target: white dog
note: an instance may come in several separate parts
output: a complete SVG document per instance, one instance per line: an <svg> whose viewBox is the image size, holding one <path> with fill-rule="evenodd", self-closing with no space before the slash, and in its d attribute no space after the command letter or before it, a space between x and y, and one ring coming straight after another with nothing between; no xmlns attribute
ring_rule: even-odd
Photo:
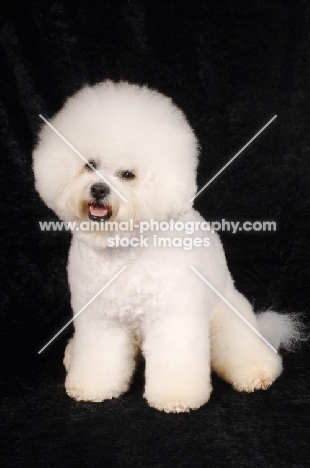
<svg viewBox="0 0 310 468"><path fill-rule="evenodd" d="M136 351L140 348L146 360L146 382L144 395L150 406L168 412L180 412L198 408L209 400L211 391L210 368L240 391L252 391L269 387L282 371L281 357L268 346L190 267L194 267L254 328L258 330L276 347L291 342L299 333L289 317L269 312L255 316L251 305L236 289L227 267L223 248L217 234L205 231L201 228L203 220L189 201L196 193L197 140L183 113L166 97L146 87L108 81L92 87L86 87L69 99L63 108L50 122L87 161L89 166L47 124L43 127L34 155L34 170L37 190L44 201L63 220L76 222L77 228L90 219L102 227L107 221L114 222L112 232L75 230L69 256L68 271L74 315L78 313L110 280L115 279L74 319L75 333L67 347L64 361L67 371L65 386L68 394L75 399L97 402L119 396L128 390L134 372ZM161 222L162 230L148 233L147 241L140 238L139 224L152 220ZM171 220L185 223L196 222L197 230L189 236L185 231L171 231ZM133 220L133 229L122 230L117 223ZM134 239L133 245L115 247L117 236L127 244ZM165 237L166 247L157 247L154 242ZM113 277L125 266L118 278Z"/></svg>

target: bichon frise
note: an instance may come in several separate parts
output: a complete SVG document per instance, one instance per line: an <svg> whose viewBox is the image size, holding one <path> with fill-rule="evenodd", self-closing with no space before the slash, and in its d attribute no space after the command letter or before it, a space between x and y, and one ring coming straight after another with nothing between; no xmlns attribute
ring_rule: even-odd
<svg viewBox="0 0 310 468"><path fill-rule="evenodd" d="M108 81L91 87L85 87L70 99L50 122L60 135L47 125L43 126L34 155L34 170L37 190L44 201L61 219L75 224L69 257L68 268L75 332L66 349L64 361L67 371L65 386L68 394L77 400L98 402L119 396L128 390L133 375L137 350L141 349L146 362L144 395L150 406L168 412L180 412L198 408L209 400L211 389L210 368L238 390L248 392L269 387L282 371L281 357L250 328L249 324L277 348L295 338L298 332L290 318L269 311L256 317L246 298L236 290L227 266L221 241L216 233L205 230L206 223L189 201L196 194L197 140L183 113L168 98L153 90L124 82L116 83ZM149 225L154 230L141 233L141 227ZM81 229L91 219L92 230ZM231 309L230 305L246 319L246 323ZM91 302L92 298L105 286L104 290ZM73 146L66 144L61 135ZM87 308L79 313L88 302ZM193 232L187 229L194 226Z"/></svg>

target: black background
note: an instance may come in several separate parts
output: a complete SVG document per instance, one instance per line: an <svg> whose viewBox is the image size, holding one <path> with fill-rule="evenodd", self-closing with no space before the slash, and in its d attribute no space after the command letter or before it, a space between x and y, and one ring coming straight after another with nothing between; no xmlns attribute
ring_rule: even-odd
<svg viewBox="0 0 310 468"><path fill-rule="evenodd" d="M124 0L90 2L79 0L73 2L37 1L1 3L1 66L0 89L1 146L1 311L2 411L1 466L10 467L212 467L308 467L309 387L309 348L306 344L295 354L284 353L284 373L269 390L248 394L239 393L213 375L214 390L208 404L189 414L165 414L149 408L142 397L144 380L142 360L130 391L121 398L101 403L78 403L65 395L62 358L66 341L72 331L70 327L40 356L37 351L71 318L66 268L70 234L40 232L37 221L56 219L35 193L31 164L31 155L41 123L38 113L48 118L61 107L66 98L86 83L94 83L107 78L147 84L170 96L184 110L200 141L202 147L198 181L201 188L273 115L279 116L196 201L196 206L207 219L254 220L272 219L278 222L277 233L221 234L229 266L238 287L258 309L270 307L289 313L303 312L309 322L309 207L310 143L309 139L310 5L307 1L195 2Z"/></svg>

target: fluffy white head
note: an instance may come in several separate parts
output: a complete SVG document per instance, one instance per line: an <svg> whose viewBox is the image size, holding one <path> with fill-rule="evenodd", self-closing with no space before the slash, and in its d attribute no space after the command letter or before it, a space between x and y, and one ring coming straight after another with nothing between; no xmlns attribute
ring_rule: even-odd
<svg viewBox="0 0 310 468"><path fill-rule="evenodd" d="M54 116L50 122L103 176L126 199L127 203L94 172L84 162L51 128L45 125L39 136L39 141L33 155L33 164L36 182L36 188L44 201L62 219L68 221L85 221L90 216L106 216L116 221L126 221L130 219L137 221L152 219L163 220L178 216L191 208L189 201L196 191L196 173L198 146L196 138L183 113L174 105L170 99L153 90L124 82L115 83L107 81L91 87L86 87L69 99L59 113ZM107 188L102 190L102 198L95 197L94 183Z"/></svg>

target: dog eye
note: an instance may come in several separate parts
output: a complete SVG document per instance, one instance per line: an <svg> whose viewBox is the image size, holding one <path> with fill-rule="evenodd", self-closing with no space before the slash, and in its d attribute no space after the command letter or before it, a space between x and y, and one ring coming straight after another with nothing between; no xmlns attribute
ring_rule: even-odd
<svg viewBox="0 0 310 468"><path fill-rule="evenodd" d="M91 171L90 165L93 169L97 169L97 164L94 160L90 160L87 165L86 163L84 167L89 170Z"/></svg>
<svg viewBox="0 0 310 468"><path fill-rule="evenodd" d="M134 179L135 178L135 174L130 171L125 170L127 171L122 171L119 173L119 177L123 179L130 180Z"/></svg>

